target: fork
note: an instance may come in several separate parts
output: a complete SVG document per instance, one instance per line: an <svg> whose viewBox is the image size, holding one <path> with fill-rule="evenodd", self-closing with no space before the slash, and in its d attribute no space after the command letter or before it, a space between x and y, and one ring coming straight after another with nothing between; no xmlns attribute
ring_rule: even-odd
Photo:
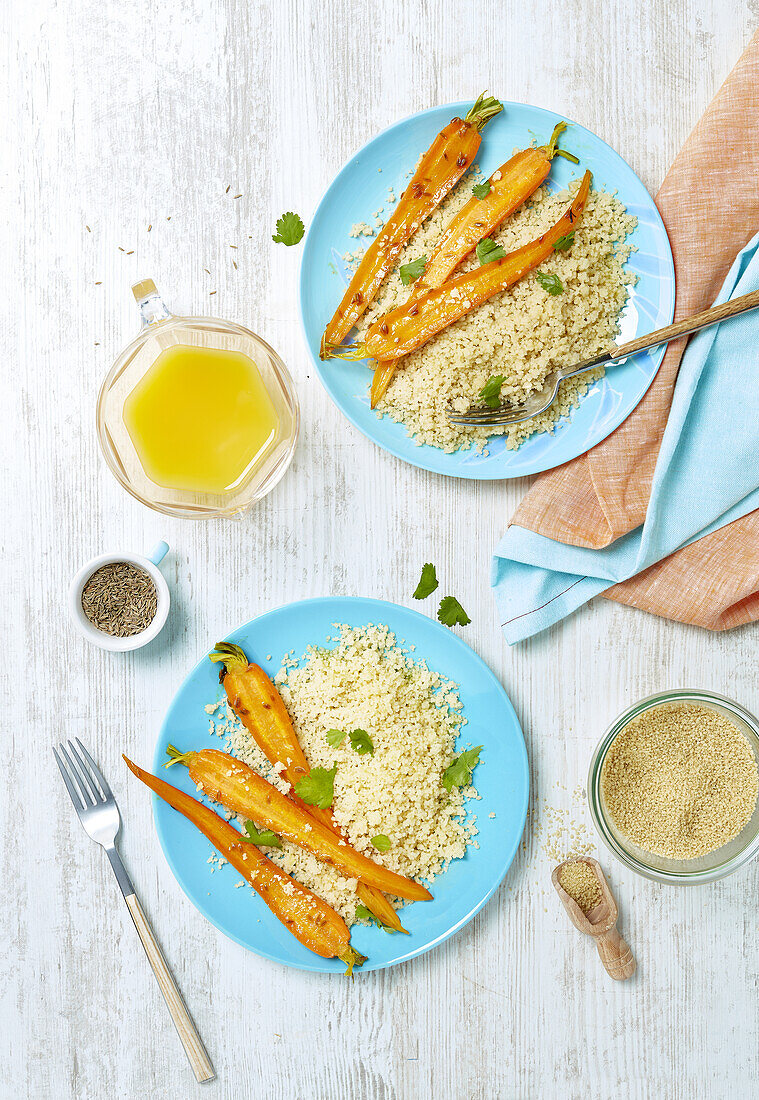
<svg viewBox="0 0 759 1100"><path fill-rule="evenodd" d="M215 1073L203 1044L171 973L115 846L121 823L118 807L109 785L80 739L76 738L76 744L70 739L65 747L62 743L53 752L65 784L80 820L88 835L105 849L132 918L198 1083L214 1079Z"/></svg>
<svg viewBox="0 0 759 1100"><path fill-rule="evenodd" d="M475 408L461 414L448 409L446 415L452 424L480 427L501 426L518 423L538 415L548 409L555 401L561 382L595 367L621 361L633 354L661 345L679 337L686 336L736 315L759 308L759 289L744 295L738 297L621 345L614 345L606 352L594 358L581 361L568 367L555 370L547 378L542 388L533 394L520 406L500 405L494 408Z"/></svg>

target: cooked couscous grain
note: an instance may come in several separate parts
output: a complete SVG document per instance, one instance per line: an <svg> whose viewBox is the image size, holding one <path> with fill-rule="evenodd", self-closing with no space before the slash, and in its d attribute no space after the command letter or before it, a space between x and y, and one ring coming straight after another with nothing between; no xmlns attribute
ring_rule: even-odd
<svg viewBox="0 0 759 1100"><path fill-rule="evenodd" d="M632 247L624 241L637 224L616 197L601 191L592 191L570 249L555 252L538 270L558 276L565 289L554 297L545 292L532 273L509 290L498 295L433 338L423 348L405 357L377 411L403 423L418 444L429 444L450 452L473 445L482 451L490 435L505 434L508 449L515 449L534 432L553 430L558 419L568 414L593 382L604 373L600 369L564 383L552 408L538 417L506 428L470 429L450 424L445 415L446 406L463 412L476 403L478 393L492 375L503 375L502 399L518 403L540 387L553 369L599 353L612 343L619 330L618 319L635 278L623 269ZM444 227L471 197L472 178L467 177L417 232L398 260L398 265L358 325L358 340L381 315L406 301L410 290L401 283L399 267L422 255L429 255ZM491 237L508 252L539 235L561 215L580 181L554 195L544 186ZM458 268L460 273L478 266L474 254Z"/></svg>
<svg viewBox="0 0 759 1100"><path fill-rule="evenodd" d="M580 907L586 913L592 909L601 901L601 889L595 871L587 861L579 859L569 862L563 865L558 875L559 884Z"/></svg>
<svg viewBox="0 0 759 1100"><path fill-rule="evenodd" d="M756 760L747 739L731 721L713 709L692 703L668 703L652 707L633 719L614 739L605 759L601 775L602 793L608 815L620 833L646 852L677 860L697 858L719 848L739 834L753 814L757 799L758 781Z"/></svg>
<svg viewBox="0 0 759 1100"><path fill-rule="evenodd" d="M440 779L456 753L456 739L466 721L455 685L428 668L424 661L413 660L387 626L371 625L356 628L337 625L337 645L331 649L310 647L301 660L287 654L275 679L310 765L336 769L333 814L357 850L398 873L427 882L446 869L450 860L463 857L469 844L476 846L477 825L467 813L467 800L479 797L473 786L446 791ZM355 921L357 879L348 879L293 844L283 840L281 849L265 849L268 856L334 907L350 924ZM283 766L272 766L225 702L216 722L216 734L225 739L228 749L286 794L290 784L279 774ZM373 744L373 753L357 754L347 736L337 748L326 740L328 730L353 731L366 730ZM371 841L382 833L392 842L389 850L380 854Z"/></svg>

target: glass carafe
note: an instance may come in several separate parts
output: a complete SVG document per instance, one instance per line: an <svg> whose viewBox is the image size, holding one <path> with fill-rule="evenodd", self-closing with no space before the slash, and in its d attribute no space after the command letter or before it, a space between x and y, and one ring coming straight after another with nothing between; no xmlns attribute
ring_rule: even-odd
<svg viewBox="0 0 759 1100"><path fill-rule="evenodd" d="M239 517L278 483L293 457L299 426L299 409L291 377L277 353L255 333L239 325L214 318L175 316L167 309L152 280L144 280L131 287L144 323L138 336L118 357L101 387L97 405L97 427L99 443L109 469L128 492L149 507L169 515L188 518ZM125 415L126 402L166 351L177 345L187 349L209 349L209 370L213 370L213 353L226 352L245 357L260 378L274 413L275 425L260 460L253 460L223 491L171 487L147 471L150 467L129 429ZM165 415L174 433L183 431L171 401L165 401ZM162 406L154 411L160 421L164 414ZM215 424L214 431L223 432L223 425Z"/></svg>

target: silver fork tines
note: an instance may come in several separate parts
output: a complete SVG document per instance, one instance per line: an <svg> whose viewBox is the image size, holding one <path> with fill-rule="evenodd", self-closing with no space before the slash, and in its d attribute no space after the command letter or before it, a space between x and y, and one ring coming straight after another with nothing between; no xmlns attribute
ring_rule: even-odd
<svg viewBox="0 0 759 1100"><path fill-rule="evenodd" d="M66 745L60 743L57 749L53 748L54 755L65 784L84 829L93 840L107 848L112 848L120 827L120 814L113 795L101 772L80 740L76 737L76 742L69 740Z"/></svg>

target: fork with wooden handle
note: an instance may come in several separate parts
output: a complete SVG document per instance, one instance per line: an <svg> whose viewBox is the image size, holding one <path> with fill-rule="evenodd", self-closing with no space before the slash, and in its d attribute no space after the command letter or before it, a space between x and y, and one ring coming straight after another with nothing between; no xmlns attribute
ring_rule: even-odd
<svg viewBox="0 0 759 1100"><path fill-rule="evenodd" d="M76 744L70 740L66 746L60 744L53 752L65 784L80 820L88 835L105 849L132 918L198 1083L214 1079L215 1073L206 1051L141 906L115 845L121 822L117 804L109 786L89 753L77 737Z"/></svg>
<svg viewBox="0 0 759 1100"><path fill-rule="evenodd" d="M552 372L547 378L542 388L529 396L522 405L500 405L494 408L473 408L462 414L449 410L445 413L451 423L475 427L503 426L513 424L539 415L553 404L562 381L596 367L620 361L631 355L691 334L740 314L759 308L759 289L730 300L621 345L614 345L606 352L598 356Z"/></svg>

